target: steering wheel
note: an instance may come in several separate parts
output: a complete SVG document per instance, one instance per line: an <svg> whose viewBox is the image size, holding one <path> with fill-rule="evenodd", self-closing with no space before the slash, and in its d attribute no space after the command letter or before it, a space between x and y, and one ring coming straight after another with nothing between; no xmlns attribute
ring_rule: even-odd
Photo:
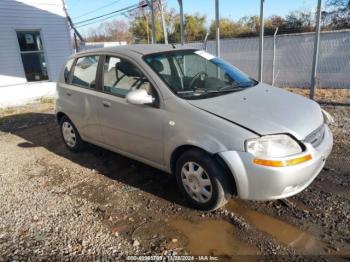
<svg viewBox="0 0 350 262"><path fill-rule="evenodd" d="M205 77L203 78L207 78L208 76L209 75L205 72L203 71L199 71L201 72L196 73L192 78L189 84L189 89L191 89L193 88L192 87L197 80L203 76ZM194 88L193 90L195 90L198 88Z"/></svg>

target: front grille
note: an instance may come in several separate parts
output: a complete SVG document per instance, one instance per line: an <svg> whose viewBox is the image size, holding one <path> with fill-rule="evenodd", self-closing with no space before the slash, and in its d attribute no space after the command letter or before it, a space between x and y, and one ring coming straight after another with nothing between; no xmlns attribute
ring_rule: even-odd
<svg viewBox="0 0 350 262"><path fill-rule="evenodd" d="M321 126L308 135L304 140L304 142L312 144L315 148L316 147L321 144L324 138L325 132L325 126L323 123L322 126Z"/></svg>

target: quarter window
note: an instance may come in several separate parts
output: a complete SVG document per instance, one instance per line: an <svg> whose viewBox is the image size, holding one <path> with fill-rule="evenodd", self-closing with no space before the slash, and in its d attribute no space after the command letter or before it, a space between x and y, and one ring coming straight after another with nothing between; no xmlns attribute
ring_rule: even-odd
<svg viewBox="0 0 350 262"><path fill-rule="evenodd" d="M73 84L84 87L94 89L96 89L96 79L95 81L97 69L98 66L99 56L88 56L79 58L78 57L75 67L74 67L72 83Z"/></svg>
<svg viewBox="0 0 350 262"><path fill-rule="evenodd" d="M153 88L147 79L137 66L127 60L120 58L110 56L106 56L103 72L103 91L121 97L125 97L127 93L131 90L136 89L145 89L150 95L154 95L154 91Z"/></svg>
<svg viewBox="0 0 350 262"><path fill-rule="evenodd" d="M74 60L72 59L70 59L66 64L64 70L64 79L67 84L69 80L69 76L72 66Z"/></svg>

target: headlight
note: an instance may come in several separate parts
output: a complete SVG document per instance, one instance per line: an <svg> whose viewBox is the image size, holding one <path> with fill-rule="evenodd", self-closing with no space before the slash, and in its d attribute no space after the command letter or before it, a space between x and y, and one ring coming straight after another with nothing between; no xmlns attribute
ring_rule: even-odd
<svg viewBox="0 0 350 262"><path fill-rule="evenodd" d="M334 119L333 118L326 110L322 109L321 108L324 119L324 122L327 124L332 124L334 123Z"/></svg>
<svg viewBox="0 0 350 262"><path fill-rule="evenodd" d="M264 136L259 138L246 141L246 151L252 154L257 157L268 158L283 157L288 156L302 152L302 149L298 143L288 135L280 134L282 135L272 135Z"/></svg>

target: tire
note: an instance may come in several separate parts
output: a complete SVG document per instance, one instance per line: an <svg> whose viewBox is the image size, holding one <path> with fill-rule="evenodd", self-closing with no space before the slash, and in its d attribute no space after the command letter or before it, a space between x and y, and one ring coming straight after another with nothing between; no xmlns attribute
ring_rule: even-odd
<svg viewBox="0 0 350 262"><path fill-rule="evenodd" d="M61 136L65 144L68 149L74 152L78 152L82 151L85 147L85 143L84 142L81 138L78 131L75 126L69 118L65 116L63 116L60 121L60 128Z"/></svg>
<svg viewBox="0 0 350 262"><path fill-rule="evenodd" d="M177 161L175 173L178 185L182 194L183 194L189 204L193 207L200 210L207 211L215 210L223 206L227 203L229 192L229 186L225 171L217 161L210 155L204 151L193 149L182 154Z"/></svg>

